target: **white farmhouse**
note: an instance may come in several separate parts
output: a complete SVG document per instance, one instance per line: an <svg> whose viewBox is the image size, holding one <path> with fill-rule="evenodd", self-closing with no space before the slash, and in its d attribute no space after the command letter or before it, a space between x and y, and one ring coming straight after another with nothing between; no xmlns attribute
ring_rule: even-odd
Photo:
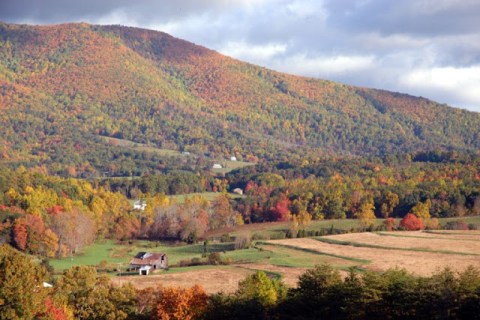
<svg viewBox="0 0 480 320"><path fill-rule="evenodd" d="M147 205L145 198L140 200L136 200L133 205L133 209L138 210L144 211Z"/></svg>

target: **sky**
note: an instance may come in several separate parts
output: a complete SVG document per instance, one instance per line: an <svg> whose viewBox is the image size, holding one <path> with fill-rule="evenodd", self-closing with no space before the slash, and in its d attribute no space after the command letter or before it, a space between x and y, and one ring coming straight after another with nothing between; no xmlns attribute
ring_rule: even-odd
<svg viewBox="0 0 480 320"><path fill-rule="evenodd" d="M276 70L293 74L326 79L359 86L376 88L422 96L452 106L480 112L480 0L227 0L0 0L0 21L12 23L41 24L53 24L69 22L84 22L96 24L117 24L158 30L215 50L232 57Z"/></svg>

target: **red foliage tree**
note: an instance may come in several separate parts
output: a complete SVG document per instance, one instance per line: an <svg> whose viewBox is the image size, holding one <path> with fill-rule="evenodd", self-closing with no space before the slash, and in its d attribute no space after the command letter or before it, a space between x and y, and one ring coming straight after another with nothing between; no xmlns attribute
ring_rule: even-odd
<svg viewBox="0 0 480 320"><path fill-rule="evenodd" d="M50 214L58 214L64 211L64 208L60 205L54 205L53 207L49 208L46 209L47 213Z"/></svg>
<svg viewBox="0 0 480 320"><path fill-rule="evenodd" d="M289 211L290 200L282 193L274 207L270 209L270 220L273 221L288 221L290 217L290 209Z"/></svg>
<svg viewBox="0 0 480 320"><path fill-rule="evenodd" d="M28 235L26 222L22 219L17 219L14 226L13 231L13 236L15 244L16 247L20 250L25 251L27 247L27 245Z"/></svg>
<svg viewBox="0 0 480 320"><path fill-rule="evenodd" d="M423 230L424 228L424 224L422 220L417 217L413 214L409 213L400 221L400 227L404 228L406 230L410 231L419 230Z"/></svg>
<svg viewBox="0 0 480 320"><path fill-rule="evenodd" d="M46 311L42 314L37 316L40 319L63 320L67 320L71 318L66 312L65 308L60 306L56 306L56 305L51 298L47 298L45 302Z"/></svg>
<svg viewBox="0 0 480 320"><path fill-rule="evenodd" d="M256 186L254 182L250 180L250 182L249 180L245 188L245 193L246 193L253 188L256 187Z"/></svg>

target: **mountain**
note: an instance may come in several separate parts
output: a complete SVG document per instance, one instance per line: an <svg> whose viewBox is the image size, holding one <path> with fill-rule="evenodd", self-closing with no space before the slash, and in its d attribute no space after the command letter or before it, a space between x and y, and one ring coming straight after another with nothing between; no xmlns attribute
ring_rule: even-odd
<svg viewBox="0 0 480 320"><path fill-rule="evenodd" d="M382 155L434 150L478 152L480 145L480 114L453 108L422 98L380 90L356 87L329 81L288 75L236 60L161 32L120 26L102 26L83 24L68 24L49 26L16 25L0 23L0 162L10 165L42 166L57 174L95 174L106 170L124 172L122 168L163 168L168 165L155 153L143 151L116 143L107 143L103 137L111 137L157 148L187 151L202 158L220 159L234 155L245 160L276 160L347 156Z"/></svg>

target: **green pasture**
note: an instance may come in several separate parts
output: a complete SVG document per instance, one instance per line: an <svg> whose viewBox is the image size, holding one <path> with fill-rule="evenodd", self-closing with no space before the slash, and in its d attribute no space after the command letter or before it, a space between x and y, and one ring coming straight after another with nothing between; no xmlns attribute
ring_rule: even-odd
<svg viewBox="0 0 480 320"><path fill-rule="evenodd" d="M219 162L222 166L222 168L213 168L212 167L211 172L217 174L225 174L237 169L243 168L249 166L255 165L254 163L242 161L237 161L226 160L222 161Z"/></svg>
<svg viewBox="0 0 480 320"><path fill-rule="evenodd" d="M355 265L368 263L369 261L365 260L351 259L353 258L335 255L331 255L312 250L285 245L259 242L256 246L269 253L269 255L266 262L273 265L291 267L303 267L310 268L320 264L328 264L342 268L347 268Z"/></svg>
<svg viewBox="0 0 480 320"><path fill-rule="evenodd" d="M138 151L152 152L157 154L161 156L184 156L181 152L175 150L165 149L158 148L155 146L139 143L132 141L128 140L109 137L100 136L105 142L122 147L129 148Z"/></svg>
<svg viewBox="0 0 480 320"><path fill-rule="evenodd" d="M212 201L216 199L222 193L214 192L204 192L200 193L195 193L183 194L168 196L173 199L178 203L183 204L187 198L191 198L194 197L199 196L207 200L208 201ZM243 195L236 194L232 193L228 193L229 197L234 199L244 197Z"/></svg>
<svg viewBox="0 0 480 320"><path fill-rule="evenodd" d="M193 258L201 258L204 251L204 244L198 244L188 245L184 244L176 245L150 241L133 241L132 244L124 243L116 243L112 240L104 240L96 243L84 249L83 252L74 256L60 259L50 259L50 265L57 271L61 271L79 265L86 265L95 266L99 265L102 261L106 261L109 268L118 268L123 269L127 267L131 259L139 252L161 252L167 254L170 266L178 264L183 260L190 260ZM254 253L258 249L250 249L234 251L234 247L233 243L213 243L207 245L207 254L213 252L220 252L223 259L226 252L233 251L227 255L234 261L240 260L253 259Z"/></svg>

